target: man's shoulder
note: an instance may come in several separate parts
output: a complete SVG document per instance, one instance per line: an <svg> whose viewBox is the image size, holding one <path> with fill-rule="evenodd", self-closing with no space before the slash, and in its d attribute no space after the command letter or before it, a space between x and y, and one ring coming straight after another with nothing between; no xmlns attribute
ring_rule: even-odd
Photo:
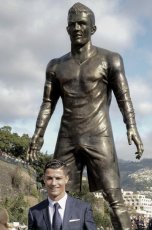
<svg viewBox="0 0 152 230"><path fill-rule="evenodd" d="M66 61L70 58L70 53L68 53L58 58L53 58L55 59L50 60L47 66L47 69L53 69L57 68L57 66Z"/></svg>
<svg viewBox="0 0 152 230"><path fill-rule="evenodd" d="M46 207L47 205L48 207L49 202L48 204L48 199L46 199L37 204L31 207L30 210L40 210Z"/></svg>
<svg viewBox="0 0 152 230"><path fill-rule="evenodd" d="M120 54L116 52L101 48L97 48L99 56L102 58L100 59L104 59L108 65L110 69L111 68L118 69L122 67L123 60Z"/></svg>
<svg viewBox="0 0 152 230"><path fill-rule="evenodd" d="M118 58L120 58L122 56L117 52L106 49L98 47L96 47L99 55L107 57L107 59Z"/></svg>
<svg viewBox="0 0 152 230"><path fill-rule="evenodd" d="M90 203L80 199L81 198L76 198L68 195L69 202L71 202L75 205L80 206L90 206Z"/></svg>

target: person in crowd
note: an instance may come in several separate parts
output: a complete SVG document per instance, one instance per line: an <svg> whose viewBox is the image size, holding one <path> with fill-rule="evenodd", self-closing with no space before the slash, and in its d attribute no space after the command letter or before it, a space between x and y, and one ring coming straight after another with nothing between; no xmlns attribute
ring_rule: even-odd
<svg viewBox="0 0 152 230"><path fill-rule="evenodd" d="M8 225L9 220L9 216L7 210L3 208L0 208L0 230L8 230L9 228L9 223Z"/></svg>
<svg viewBox="0 0 152 230"><path fill-rule="evenodd" d="M152 219L149 220L149 221L147 230L152 230Z"/></svg>

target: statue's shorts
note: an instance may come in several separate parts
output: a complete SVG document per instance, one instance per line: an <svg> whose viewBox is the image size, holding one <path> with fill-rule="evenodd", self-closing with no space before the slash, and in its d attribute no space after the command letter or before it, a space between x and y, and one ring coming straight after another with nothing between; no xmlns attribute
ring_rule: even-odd
<svg viewBox="0 0 152 230"><path fill-rule="evenodd" d="M85 137L79 137L79 139L75 137L71 138L67 137L59 137L57 143L54 155L54 158L59 159L65 162L69 168L69 172L70 178L69 183L67 187L67 191L80 191L81 189L82 176L84 167L86 166L88 177L89 187L91 192L101 190L106 191L104 190L115 188L120 188L120 179L117 159L114 142L112 137L98 136L92 136Z"/></svg>

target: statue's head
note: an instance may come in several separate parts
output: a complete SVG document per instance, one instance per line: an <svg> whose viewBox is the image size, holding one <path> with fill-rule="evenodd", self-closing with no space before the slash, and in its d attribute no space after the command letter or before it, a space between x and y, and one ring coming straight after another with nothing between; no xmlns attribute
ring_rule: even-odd
<svg viewBox="0 0 152 230"><path fill-rule="evenodd" d="M80 3L76 3L69 9L68 16L68 22L67 31L70 37L72 45L84 45L90 41L91 39L91 35L93 35L95 33L96 29L95 23L95 19L93 11L86 6Z"/></svg>
<svg viewBox="0 0 152 230"><path fill-rule="evenodd" d="M95 25L95 18L94 14L92 10L86 6L78 2L76 3L69 9L68 14L68 23L70 19L71 21L71 17L73 17L73 15L77 15L81 13L85 13L90 19L92 25Z"/></svg>

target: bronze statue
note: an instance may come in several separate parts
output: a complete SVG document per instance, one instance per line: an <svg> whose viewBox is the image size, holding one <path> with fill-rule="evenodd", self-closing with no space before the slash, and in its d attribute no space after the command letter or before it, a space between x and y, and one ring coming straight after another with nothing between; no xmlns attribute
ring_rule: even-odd
<svg viewBox="0 0 152 230"><path fill-rule="evenodd" d="M113 91L120 109L122 113L124 122L126 124L128 141L130 145L133 140L137 148L136 157L139 160L143 152L143 145L137 130L134 111L124 70L123 61L119 54L92 45L91 38L96 30L94 13L87 7L79 3L75 3L70 9L68 15L68 22L67 31L70 37L71 43L71 52L70 52L59 58L51 60L48 65L46 71L46 80L44 90L43 102L37 120L35 132L32 138L28 153L28 158L35 160L37 157L37 152L41 149L43 142L43 137L48 123L54 110L59 97L62 97L63 107L63 114L59 133L55 151L54 158L60 159L67 163L71 173L70 178L69 189L76 191L81 190L81 184L82 172L85 165L87 168L90 192L102 189L104 197L109 203L112 210L112 223L115 230L124 230L131 229L130 219L124 206L120 186L120 179L117 159L110 120L109 115L109 109L111 101L111 93Z"/></svg>

